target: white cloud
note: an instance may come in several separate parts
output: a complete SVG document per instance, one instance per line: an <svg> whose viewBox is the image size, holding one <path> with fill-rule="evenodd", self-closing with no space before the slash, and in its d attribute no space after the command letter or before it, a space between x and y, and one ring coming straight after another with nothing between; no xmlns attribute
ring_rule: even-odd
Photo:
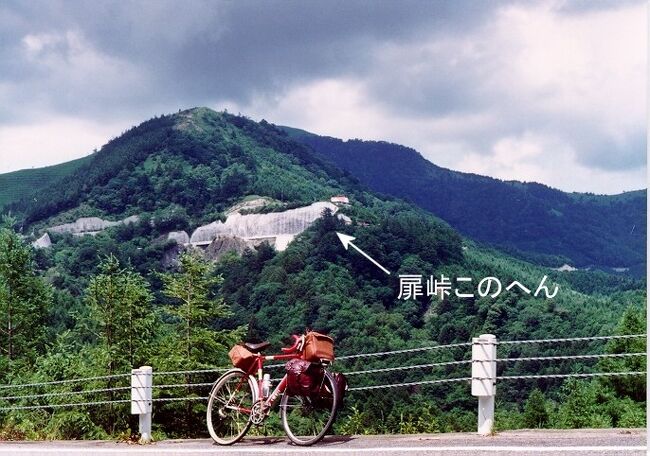
<svg viewBox="0 0 650 456"><path fill-rule="evenodd" d="M34 124L0 126L0 173L22 169L52 165L82 157L92 152L95 148L99 149L111 136L116 136L122 131L126 129L127 125L99 123L73 118L61 118L57 117Z"/></svg>
<svg viewBox="0 0 650 456"><path fill-rule="evenodd" d="M155 91L150 74L135 61L130 61L98 48L80 31L73 29L44 33L25 33L14 49L15 68L25 73L22 79L7 78L5 84L10 90L0 91L0 101L2 105L11 107L12 116L21 122L59 115L63 117L77 116L83 113L93 113L93 117L98 118L108 113L113 116L121 114L137 100L141 100Z"/></svg>
<svg viewBox="0 0 650 456"><path fill-rule="evenodd" d="M134 124L146 119L134 117L132 113L124 115L122 108L115 109L113 105L122 106L131 93L138 90L146 91L146 79L134 64L112 56L95 48L80 32L73 30L58 32L25 34L20 41L20 59L30 65L32 73L22 81L0 82L0 105L11 108L0 127L0 173L55 164L84 156L103 145L110 139ZM86 118L67 114L88 103L94 103L111 111L123 114L108 119L97 116Z"/></svg>
<svg viewBox="0 0 650 456"><path fill-rule="evenodd" d="M491 155L483 155L472 153L465 155L458 165L459 170L487 175L506 180L516 180L530 182L539 182L569 192L590 192L611 194L644 187L646 180L646 170L641 168L630 171L608 171L584 166L577 161L575 151L563 144L546 138L525 134L520 137L505 138L494 145ZM553 151L552 155L546 151ZM596 182L598 187L594 188Z"/></svg>
<svg viewBox="0 0 650 456"><path fill-rule="evenodd" d="M27 51L31 55L35 55L40 53L45 47L60 43L62 40L60 35L52 34L43 34L37 35L29 34L24 37L22 41Z"/></svg>
<svg viewBox="0 0 650 456"><path fill-rule="evenodd" d="M79 31L69 30L59 33L27 34L21 40L24 46L26 57L33 65L49 70L54 78L71 78L80 81L89 76L98 77L97 83L110 83L115 86L127 84L133 79L138 77L136 68L129 63L115 57L106 54L95 48Z"/></svg>
<svg viewBox="0 0 650 456"><path fill-rule="evenodd" d="M264 118L275 123L302 128L313 133L332 136L344 139L359 138L371 140L388 140L422 149L438 141L451 140L469 131L480 131L494 125L494 119L486 113L452 114L440 116L420 117L405 117L389 110L373 97L363 82L357 79L336 79L332 78L312 82L292 88L281 97L257 97L249 104L240 104L233 102L219 102L214 104L215 109L227 109L232 112L240 112L258 120Z"/></svg>
<svg viewBox="0 0 650 456"><path fill-rule="evenodd" d="M558 13L556 1L536 5L512 6L501 11L493 28L493 45L503 51L500 55L501 73L496 77L501 91L520 98L519 102L529 104L531 111L538 111L563 118L571 116L590 121L602 131L614 135L624 135L645 125L646 54L647 42L646 4L633 5L612 10L600 10L568 15Z"/></svg>

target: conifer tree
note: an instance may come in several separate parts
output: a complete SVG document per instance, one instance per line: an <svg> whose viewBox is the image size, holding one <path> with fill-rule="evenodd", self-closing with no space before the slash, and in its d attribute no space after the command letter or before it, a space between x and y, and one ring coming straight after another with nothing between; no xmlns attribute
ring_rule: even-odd
<svg viewBox="0 0 650 456"><path fill-rule="evenodd" d="M118 370L126 371L148 361L146 356L149 351L155 321L151 306L153 299L149 286L142 276L130 269L122 268L116 257L110 255L101 261L98 275L92 277L86 292L86 300L89 306L91 322L90 326L103 349L107 364L107 373L112 374Z"/></svg>
<svg viewBox="0 0 650 456"><path fill-rule="evenodd" d="M16 221L9 217L4 217L0 226L0 361L1 365L0 376L23 365L33 365L37 356L44 353L48 341L46 326L47 313L51 305L52 295L49 287L36 273L31 249L11 227Z"/></svg>
<svg viewBox="0 0 650 456"><path fill-rule="evenodd" d="M223 355L232 341L232 335L225 331L216 331L214 328L219 319L228 317L230 313L222 298L215 296L215 289L222 281L221 277L215 275L213 265L194 252L186 252L179 257L179 271L175 273L165 273L160 275L163 283L163 293L172 300L165 310L172 318L171 322L173 332L171 352L186 369L223 362Z"/></svg>

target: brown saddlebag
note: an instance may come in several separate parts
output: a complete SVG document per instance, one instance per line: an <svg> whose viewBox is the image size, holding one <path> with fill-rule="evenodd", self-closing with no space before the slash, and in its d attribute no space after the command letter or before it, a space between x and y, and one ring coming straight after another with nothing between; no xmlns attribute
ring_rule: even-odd
<svg viewBox="0 0 650 456"><path fill-rule="evenodd" d="M251 352L246 348L242 345L236 345L229 351L229 356L234 366L243 370L248 373L254 365L256 359L256 355Z"/></svg>

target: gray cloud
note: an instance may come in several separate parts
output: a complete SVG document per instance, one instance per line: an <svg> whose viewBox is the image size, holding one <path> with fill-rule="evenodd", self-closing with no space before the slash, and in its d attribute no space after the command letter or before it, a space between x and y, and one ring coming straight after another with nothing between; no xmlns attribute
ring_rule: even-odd
<svg viewBox="0 0 650 456"><path fill-rule="evenodd" d="M374 104L394 116L417 120L480 115L488 119L484 124L437 135L446 141L461 140L479 153L488 154L498 139L534 131L558 137L575 149L579 164L600 169L633 169L645 165L644 127L625 127L624 135L607 131L595 120L556 108L548 109L535 106L547 90L552 94L561 89L550 84L542 87L518 87L518 79L509 80L511 53L491 37L500 12L512 5L530 6L529 2L369 1L302 2L268 1L215 2L199 0L181 3L170 1L76 2L5 2L0 9L0 126L32 122L45 115L90 118L99 122L126 119L135 122L154 114L197 105L213 105L226 101L246 107L261 99L278 100L298 87L329 78L358 81ZM570 1L551 4L559 17L575 17L619 8L635 2L593 2ZM506 43L508 49L516 53L518 43Z"/></svg>
<svg viewBox="0 0 650 456"><path fill-rule="evenodd" d="M453 8L449 2L225 2L185 2L182 7L176 2L79 2L13 3L0 18L4 57L0 69L6 82L20 81L45 97L54 108L72 112L85 111L92 113L110 111L111 107L105 98L105 87L113 82L98 77L77 83L71 89L79 94L76 103L62 95L61 90L53 93L47 77L34 62L25 58L23 38L27 35L52 35L76 32L90 48L110 60L127 62L141 72L140 86L122 86L123 97L115 101L138 106L142 103L205 103L206 99L231 99L243 103L256 94L279 93L299 81L359 72L370 64L368 51L379 43L414 39L425 29L441 33L460 24L464 27L474 27L489 11L483 2L469 2L465 8ZM60 43L59 52L65 54L67 43ZM71 64L62 58L61 64Z"/></svg>

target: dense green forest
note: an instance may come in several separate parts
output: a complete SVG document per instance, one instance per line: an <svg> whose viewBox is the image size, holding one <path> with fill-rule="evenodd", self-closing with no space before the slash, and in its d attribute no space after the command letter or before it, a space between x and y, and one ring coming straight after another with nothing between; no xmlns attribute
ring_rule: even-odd
<svg viewBox="0 0 650 456"><path fill-rule="evenodd" d="M645 277L646 265L645 247L647 236L646 209L646 190L641 190L612 196L562 192L541 184L507 181L445 169L428 161L413 149L386 142L352 140L344 141L335 138L319 136L300 130L284 127L289 136L310 146L320 155L346 170L375 191L406 199L438 216L469 237L496 245L513 255L547 266L560 266L565 263L580 267L602 268L612 272L612 268L628 268L627 272L638 277Z"/></svg>
<svg viewBox="0 0 650 456"><path fill-rule="evenodd" d="M227 349L238 340L270 339L278 350L291 334L311 328L332 334L339 355L463 342L488 331L503 340L645 332L645 283L632 278L587 271L565 275L511 256L461 236L443 221L412 204L374 193L348 173L325 161L269 123L200 108L149 120L108 143L72 174L6 206L0 240L0 327L10 329L0 332L0 384L19 384L122 373L146 363L159 372L227 366ZM630 426L645 426L645 377L565 381L561 379L521 380L500 384L497 424L500 428ZM215 264L206 260L191 248L174 262L166 261L181 249L164 235L173 230L188 230L224 217L225 210L252 194L275 199L274 211L328 199L343 192L352 202L339 210L352 219L350 226L328 211L281 253L264 243L239 255L231 252ZM475 429L476 403L466 382L350 393L335 429L338 433L429 432ZM0 438L86 438L127 437L136 426L125 403L59 408L7 410L15 402L9 394L0 399ZM561 291L551 300L513 289L498 296L398 299L399 273L471 278L473 284L491 275L506 284L516 280L534 288L545 274ZM157 437L206 435L203 400L155 403L154 421ZM645 370L645 358L635 357L608 363L592 360L522 363L500 367L509 374ZM645 351L645 339L624 339L618 343L584 342L563 346L516 346L500 348L499 357ZM52 247L34 250L28 243L50 226L85 216L101 216L113 220L137 214L138 222L114 227L90 237L51 233ZM468 350L454 349L448 351L418 352L393 358L364 358L336 361L333 368L346 372L377 368L469 359ZM467 365L349 376L351 387L469 375ZM389 277L362 257L345 251L336 236L337 230L357 237L357 245L393 272ZM154 379L169 384L213 382L218 373L200 373ZM46 396L56 390L42 387L37 396L16 401L19 405L63 403L68 397ZM157 390L157 398L202 397L206 388ZM91 386L97 390L126 386L119 379L97 379ZM112 400L114 392L99 392L86 400ZM261 433L278 433L279 423L271 420ZM189 299L180 292L189 288L199 290ZM75 384L66 384L55 391L74 391Z"/></svg>

